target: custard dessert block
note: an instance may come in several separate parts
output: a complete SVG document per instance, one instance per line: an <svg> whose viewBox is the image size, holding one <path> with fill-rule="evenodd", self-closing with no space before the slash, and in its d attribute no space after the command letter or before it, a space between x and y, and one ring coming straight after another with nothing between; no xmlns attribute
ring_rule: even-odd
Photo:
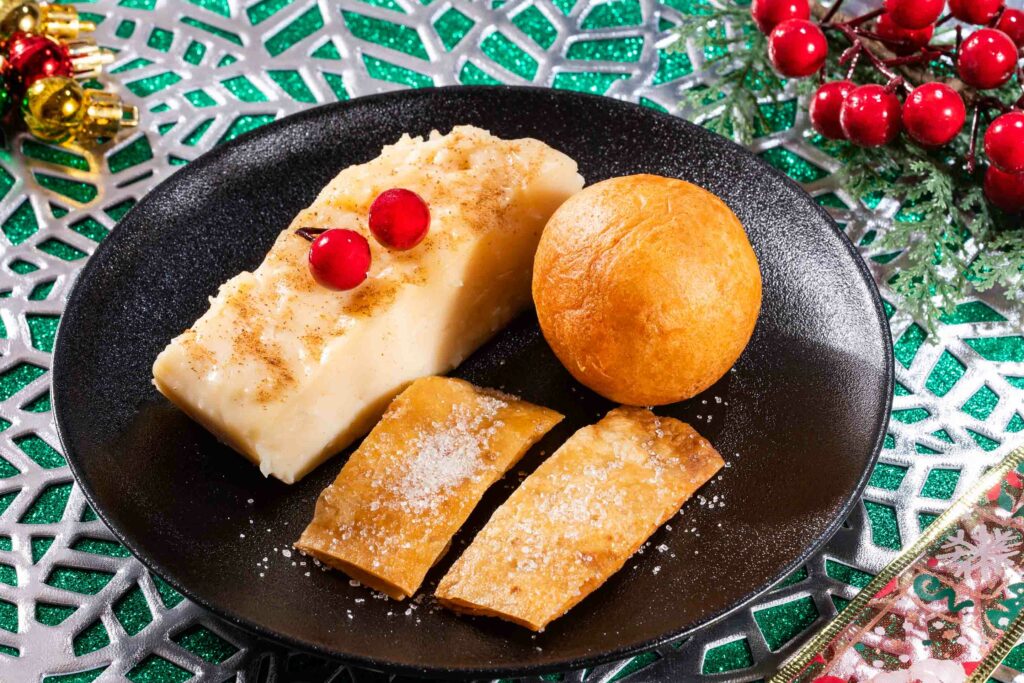
<svg viewBox="0 0 1024 683"><path fill-rule="evenodd" d="M445 136L435 132L425 139L405 136L372 161L344 169L278 238L257 270L240 274L223 284L204 316L166 347L152 366L157 389L228 445L259 465L262 472L291 484L370 429L396 394L416 378L447 372L529 305L532 261L542 229L553 210L584 184L574 160L535 139L502 140L481 129L461 125ZM331 291L314 282L307 265L309 242L294 233L300 227L356 229L368 239L373 259L368 279L355 290ZM396 186L412 190L426 200L432 219L426 240L407 252L382 248L367 229L368 208L378 194Z"/></svg>
<svg viewBox="0 0 1024 683"><path fill-rule="evenodd" d="M441 581L435 594L441 603L458 612L498 617L538 631L573 607L615 573L661 524L670 518L690 496L725 464L714 448L689 425L672 418L658 417L646 409L624 407L613 410L597 424L580 429L530 476L495 513Z"/></svg>
<svg viewBox="0 0 1024 683"><path fill-rule="evenodd" d="M456 379L433 377L417 380L393 401L388 411L346 463L335 481L320 494L312 521L294 547L398 600L412 595L418 588L427 572L446 551L452 537L465 521L486 490L522 457L528 449L563 418L557 412Z"/></svg>

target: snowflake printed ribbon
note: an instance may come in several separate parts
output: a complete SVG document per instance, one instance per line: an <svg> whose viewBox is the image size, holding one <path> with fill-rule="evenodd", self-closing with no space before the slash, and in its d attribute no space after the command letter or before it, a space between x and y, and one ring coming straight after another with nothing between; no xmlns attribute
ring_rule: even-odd
<svg viewBox="0 0 1024 683"><path fill-rule="evenodd" d="M964 528L959 528L940 548L948 552L937 555L936 560L952 571L959 579L976 581L982 584L987 584L999 576L1007 565L1009 560L1020 553L1019 548L1021 544L1018 534L1008 529L992 528L981 522L968 533Z"/></svg>
<svg viewBox="0 0 1024 683"><path fill-rule="evenodd" d="M954 683L985 681L1024 632L1024 449L1018 449L984 477L928 528L923 536L880 573L842 613L780 670L771 683Z"/></svg>

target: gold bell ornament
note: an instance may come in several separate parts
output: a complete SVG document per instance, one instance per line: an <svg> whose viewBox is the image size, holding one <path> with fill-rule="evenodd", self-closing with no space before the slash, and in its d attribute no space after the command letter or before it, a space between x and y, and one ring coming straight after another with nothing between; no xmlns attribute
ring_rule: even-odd
<svg viewBox="0 0 1024 683"><path fill-rule="evenodd" d="M88 140L113 137L121 128L137 126L139 118L138 109L134 106L126 104L116 94L98 90L85 89L73 79L65 76L50 76L36 81L29 86L22 101L22 114L29 132L43 140L59 143L73 139Z"/></svg>
<svg viewBox="0 0 1024 683"><path fill-rule="evenodd" d="M94 31L96 27L93 22L82 20L74 7L67 5L41 3L34 0L0 0L0 38L6 38L17 32L45 34L60 40L75 40L81 33Z"/></svg>

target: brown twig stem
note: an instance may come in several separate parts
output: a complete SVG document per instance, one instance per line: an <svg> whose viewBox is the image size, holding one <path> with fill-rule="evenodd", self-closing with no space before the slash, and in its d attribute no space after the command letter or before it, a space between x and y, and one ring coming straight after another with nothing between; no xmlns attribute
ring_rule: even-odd
<svg viewBox="0 0 1024 683"><path fill-rule="evenodd" d="M861 44L860 53L867 57L874 67L891 81L897 79L897 74L884 63L884 60L874 53L870 46L863 43L857 31L847 22L835 23L829 26L840 32L854 45Z"/></svg>
<svg viewBox="0 0 1024 683"><path fill-rule="evenodd" d="M928 62L919 59L897 62L890 67L885 65L891 60L900 60L902 56L896 54L877 38L877 35L859 28L850 28L849 24L858 18L851 17L815 2L812 6L812 16L821 23L828 17L827 25L821 27L840 31L853 45L861 44L860 55L866 56L874 65L881 64L884 70L879 70L890 79L898 72L903 77L910 88L929 82L943 82L963 96L966 106L971 107L983 97L978 92L957 78L938 77L928 66ZM927 51L946 53L956 48L940 45L928 45ZM842 28L846 23L846 31Z"/></svg>
<svg viewBox="0 0 1024 683"><path fill-rule="evenodd" d="M304 227L296 230L295 234L311 242L315 240L320 235L327 231L327 229L319 228Z"/></svg>
<svg viewBox="0 0 1024 683"><path fill-rule="evenodd" d="M883 63L890 67L912 64L926 63L930 62L939 57L942 53L936 50L929 50L910 55L901 56L891 59L883 60Z"/></svg>
<svg viewBox="0 0 1024 683"><path fill-rule="evenodd" d="M851 81L853 77L860 60L861 54L861 50L858 50L851 60L849 68L846 75L846 80Z"/></svg>
<svg viewBox="0 0 1024 683"><path fill-rule="evenodd" d="M840 9L844 1L845 0L835 0L835 1L821 20L821 24L828 24Z"/></svg>
<svg viewBox="0 0 1024 683"><path fill-rule="evenodd" d="M883 14L885 10L880 8L860 16L845 20L844 24L853 28L858 27Z"/></svg>
<svg viewBox="0 0 1024 683"><path fill-rule="evenodd" d="M975 105L973 108L970 135L970 143L966 158L966 167L967 173L973 175L976 170L977 163L976 148L978 128L982 107Z"/></svg>

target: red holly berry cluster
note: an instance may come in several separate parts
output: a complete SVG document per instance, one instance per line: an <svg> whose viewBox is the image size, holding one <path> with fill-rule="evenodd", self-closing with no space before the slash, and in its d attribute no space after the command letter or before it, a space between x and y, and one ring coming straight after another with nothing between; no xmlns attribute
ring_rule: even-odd
<svg viewBox="0 0 1024 683"><path fill-rule="evenodd" d="M363 235L353 230L337 228L325 229L302 228L296 231L301 236L312 241L308 255L310 271L315 280L324 287L337 290L353 289L365 280L371 264L370 244ZM370 205L368 221L369 229L378 243L391 250L404 251L417 246L425 237L429 229L430 219L429 207L418 194L403 188L393 188L380 193Z"/></svg>
<svg viewBox="0 0 1024 683"><path fill-rule="evenodd" d="M809 0L753 0L750 11L759 29L768 36L768 56L775 69L784 77L803 78L822 71L829 49L826 32L833 31L845 37L850 43L838 62L848 68L847 79L822 83L810 101L809 114L812 127L825 138L849 141L870 148L894 142L903 130L918 145L929 148L945 146L959 135L967 119L966 92L974 115L966 169L974 171L975 138L980 117L996 109L999 113L984 135L984 149L989 161L985 176L985 194L993 204L1010 212L1024 210L1024 96L1011 107L981 92L1005 86L1019 69L1019 50L1024 44L1024 11L1006 8L1004 0L949 0L949 14L944 14L947 0L884 0L884 7L855 18L833 21L843 0L838 0L820 22L811 21ZM959 90L938 79L913 87L894 69L910 65L927 66L938 60L947 60L966 87ZM962 27L958 27L956 45L931 43L936 27L952 19L979 27L963 38ZM864 59L887 78L886 85L852 83L857 64ZM870 48L871 43L881 43L896 57L883 58Z"/></svg>

